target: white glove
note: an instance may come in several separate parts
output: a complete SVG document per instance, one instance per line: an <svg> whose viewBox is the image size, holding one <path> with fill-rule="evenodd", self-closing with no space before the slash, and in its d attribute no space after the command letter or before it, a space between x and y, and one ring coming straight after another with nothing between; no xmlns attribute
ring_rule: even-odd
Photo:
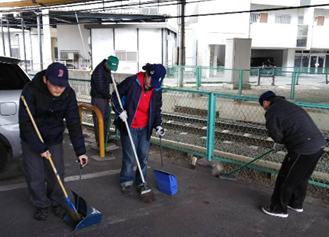
<svg viewBox="0 0 329 237"><path fill-rule="evenodd" d="M156 135L159 137L163 137L165 134L165 132L162 126L157 126L156 129Z"/></svg>
<svg viewBox="0 0 329 237"><path fill-rule="evenodd" d="M273 148L273 152L276 153L276 152L284 150L285 148L284 144L274 143Z"/></svg>
<svg viewBox="0 0 329 237"><path fill-rule="evenodd" d="M126 122L128 117L127 114L126 110L123 110L119 115L120 119L124 122Z"/></svg>

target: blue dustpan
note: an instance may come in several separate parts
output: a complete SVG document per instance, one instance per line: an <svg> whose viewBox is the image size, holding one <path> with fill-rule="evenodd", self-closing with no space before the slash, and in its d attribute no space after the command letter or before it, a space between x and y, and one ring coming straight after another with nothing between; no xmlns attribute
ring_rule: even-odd
<svg viewBox="0 0 329 237"><path fill-rule="evenodd" d="M154 169L154 173L157 183L159 190L160 191L166 194L171 195L175 195L177 192L177 181L176 177L172 174L162 170L156 169ZM160 149L161 163L161 167L163 167L163 163L162 150L161 136L159 137L160 141Z"/></svg>
<svg viewBox="0 0 329 237"><path fill-rule="evenodd" d="M85 200L80 196L72 190L71 191L74 197L75 202L75 206L77 207L78 212L81 216L81 220L78 222L72 219L68 213L67 212L63 218L63 221L73 230L78 230L98 223L101 222L102 217L101 212L100 212L93 207L92 206L88 206Z"/></svg>

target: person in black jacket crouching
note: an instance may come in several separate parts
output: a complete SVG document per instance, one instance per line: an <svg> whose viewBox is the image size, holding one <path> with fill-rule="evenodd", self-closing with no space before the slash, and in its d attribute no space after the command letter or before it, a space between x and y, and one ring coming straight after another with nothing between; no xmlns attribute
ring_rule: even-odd
<svg viewBox="0 0 329 237"><path fill-rule="evenodd" d="M288 217L288 208L297 212L303 212L303 204L306 194L308 182L319 160L322 155L325 144L325 140L322 134L306 111L293 103L286 101L284 97L278 96L273 91L267 91L258 97L260 105L266 110L265 114L266 124L270 136L275 142L273 148L275 152L286 149L288 153L286 155L278 174L270 205L262 207L262 211L268 215L280 217L284 218Z"/></svg>
<svg viewBox="0 0 329 237"><path fill-rule="evenodd" d="M32 81L24 86L22 93L42 138L44 142L41 141L33 125L23 101L20 101L19 110L19 122L21 143L23 155L23 164L31 202L36 208L35 219L45 221L48 216L48 208L51 207L55 215L62 218L66 212L65 201L64 195L48 159L50 155L62 182L64 182L63 138L64 128L64 118L74 150L81 166L85 166L88 162L83 134L81 126L77 100L75 93L68 83L68 70L64 65L56 62L49 65L47 69L36 74Z"/></svg>

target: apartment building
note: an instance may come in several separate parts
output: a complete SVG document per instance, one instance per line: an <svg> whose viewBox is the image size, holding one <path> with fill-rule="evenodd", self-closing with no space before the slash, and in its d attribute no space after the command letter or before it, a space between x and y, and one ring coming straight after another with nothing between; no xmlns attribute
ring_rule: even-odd
<svg viewBox="0 0 329 237"><path fill-rule="evenodd" d="M325 4L329 2L322 0L278 0L274 1L270 0L251 0L247 1L243 0L226 0L204 3L200 3L199 8L199 14L207 13L209 14L214 13L235 12L235 14L212 15L208 17L199 17L198 23L188 26L195 32L194 36L199 50L197 53L198 57L198 64L211 66L220 65L225 65L225 50L226 40L230 38L252 38L251 59L251 66L260 66L269 59L274 65L282 67L313 67L320 72L329 65L329 9L326 5L312 8L299 8L283 10L274 10L279 8L298 7L308 5ZM251 11L251 13L239 13L239 12ZM267 9L262 11L256 11L260 9Z"/></svg>

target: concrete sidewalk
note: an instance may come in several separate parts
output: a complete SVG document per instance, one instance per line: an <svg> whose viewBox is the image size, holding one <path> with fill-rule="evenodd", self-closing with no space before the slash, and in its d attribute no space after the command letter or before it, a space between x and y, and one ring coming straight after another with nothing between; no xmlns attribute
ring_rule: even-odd
<svg viewBox="0 0 329 237"><path fill-rule="evenodd" d="M157 197L157 201L150 204L143 203L135 188L133 197L124 197L121 193L119 182L119 175L121 164L121 149L113 150L114 156L100 161L90 159L89 163L83 170L83 179L79 193L87 202L102 213L102 220L99 224L77 231L73 232L59 219L50 212L48 220L44 222L40 222L33 219L34 209L30 203L26 186L22 177L0 183L0 205L2 213L0 218L1 228L1 236L9 237L14 236L82 236L116 236L120 237L133 236L171 237L176 236L254 236L327 236L329 216L328 208L317 199L307 198L303 213L289 212L289 217L285 219L269 216L261 212L260 206L269 204L272 188L252 184L240 180L236 182L223 180L213 177L210 169L201 166L192 171L185 162L176 159L166 158L162 169L175 175L178 183L178 193L172 196L162 193L158 190L152 168L161 168L159 150L151 150L147 180ZM65 144L66 190L73 189L77 192L79 168L75 161L75 156L71 145L67 140ZM97 155L97 151L88 148L88 156Z"/></svg>

